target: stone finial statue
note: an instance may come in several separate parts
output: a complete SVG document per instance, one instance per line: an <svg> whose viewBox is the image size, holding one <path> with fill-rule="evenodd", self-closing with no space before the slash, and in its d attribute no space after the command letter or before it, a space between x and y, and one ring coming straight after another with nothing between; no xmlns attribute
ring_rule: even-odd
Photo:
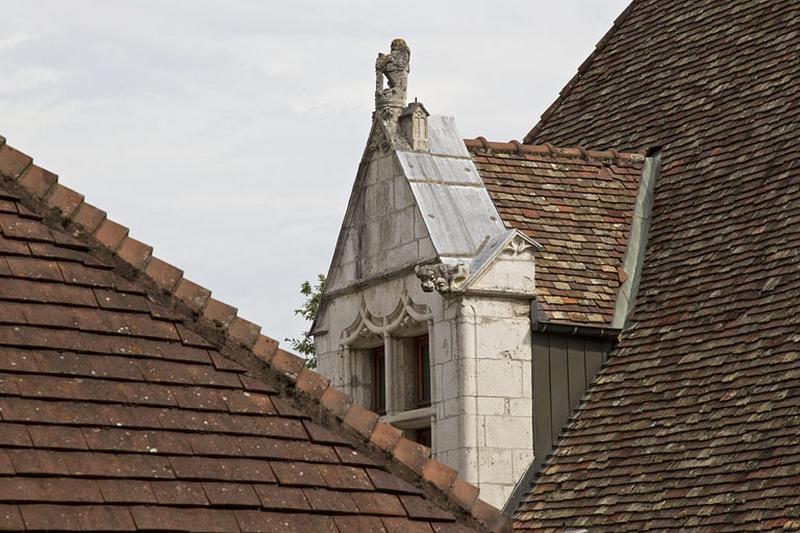
<svg viewBox="0 0 800 533"><path fill-rule="evenodd" d="M375 64L376 76L376 90L375 95L376 109L386 118L390 116L395 119L399 116L400 110L405 106L407 94L408 75L410 70L410 49L403 39L397 38L392 41L390 54L379 53ZM384 87L384 78L388 83L388 87Z"/></svg>

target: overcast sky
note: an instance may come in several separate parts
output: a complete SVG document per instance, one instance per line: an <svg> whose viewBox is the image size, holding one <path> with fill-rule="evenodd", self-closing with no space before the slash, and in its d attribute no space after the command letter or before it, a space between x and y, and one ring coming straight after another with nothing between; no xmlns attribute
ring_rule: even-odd
<svg viewBox="0 0 800 533"><path fill-rule="evenodd" d="M156 254L186 271L186 276L213 290L216 297L240 309L240 315L262 325L264 333L279 339L300 334L306 325L291 313L301 302L298 284L326 272L369 128L373 103L375 55L400 35L412 49L409 97L418 97L432 114L453 115L463 137L484 136L491 140L522 139L626 5L629 0L429 1L245 1L3 0L0 21L0 134L118 221L131 228L131 235L155 247Z"/></svg>

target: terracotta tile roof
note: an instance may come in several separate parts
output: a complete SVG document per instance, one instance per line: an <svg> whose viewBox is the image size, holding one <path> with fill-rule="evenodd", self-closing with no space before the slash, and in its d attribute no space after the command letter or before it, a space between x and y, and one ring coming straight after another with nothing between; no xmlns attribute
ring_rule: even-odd
<svg viewBox="0 0 800 533"><path fill-rule="evenodd" d="M636 0L527 139L530 143L578 144L593 148L635 151L662 145L662 172L657 182L648 249L632 327L595 382L517 518L517 528L584 526L592 531L659 530L744 531L800 528L800 419L798 326L800 169L797 152L800 136L800 62L798 55L800 4L794 0L674 1Z"/></svg>
<svg viewBox="0 0 800 533"><path fill-rule="evenodd" d="M539 309L547 319L555 322L599 326L609 326L614 314L616 294L625 275L622 266L635 205L644 158L638 154L589 151L578 148L557 148L550 145L537 146L525 145L513 141L508 143L487 142L484 138L464 141L481 176L506 225L524 232L545 247L536 257L536 290Z"/></svg>
<svg viewBox="0 0 800 533"><path fill-rule="evenodd" d="M453 531L510 529L510 520L477 498L477 489L458 478L456 472L429 457L430 450L400 437L400 431L377 420L377 415L353 404L350 398L330 388L325 378L303 367L303 360L278 348L256 325L236 316L236 309L211 298L211 292L184 278L180 270L150 255L153 249L128 236L128 229L117 224L0 138L0 529L238 531Z"/></svg>

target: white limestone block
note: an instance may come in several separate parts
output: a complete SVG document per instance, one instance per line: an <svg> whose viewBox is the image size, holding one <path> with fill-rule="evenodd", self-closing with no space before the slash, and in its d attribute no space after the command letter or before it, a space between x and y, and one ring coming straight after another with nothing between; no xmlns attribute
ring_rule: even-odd
<svg viewBox="0 0 800 533"><path fill-rule="evenodd" d="M480 447L479 454L478 467L482 491L485 483L508 484L513 477L512 466L512 454L510 449L498 448Z"/></svg>
<svg viewBox="0 0 800 533"><path fill-rule="evenodd" d="M522 366L520 362L504 359L479 359L476 363L478 371L477 395L483 396L520 397L523 392L523 385Z"/></svg>
<svg viewBox="0 0 800 533"><path fill-rule="evenodd" d="M486 445L492 447L513 448L522 449L531 447L532 441L532 417L528 418L507 416L486 416L484 419L486 435Z"/></svg>

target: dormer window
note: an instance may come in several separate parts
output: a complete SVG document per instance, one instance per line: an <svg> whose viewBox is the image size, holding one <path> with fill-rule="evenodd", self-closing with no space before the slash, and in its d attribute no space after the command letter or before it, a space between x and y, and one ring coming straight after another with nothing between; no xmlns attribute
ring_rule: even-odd
<svg viewBox="0 0 800 533"><path fill-rule="evenodd" d="M370 398L371 396L370 408L381 415L387 414L391 405L391 414L431 406L431 380L429 338L427 334L414 337L396 338L389 337L388 342L392 345L391 357L387 358L385 344L368 350L371 373ZM386 378L387 365L392 365L392 381L387 388Z"/></svg>

